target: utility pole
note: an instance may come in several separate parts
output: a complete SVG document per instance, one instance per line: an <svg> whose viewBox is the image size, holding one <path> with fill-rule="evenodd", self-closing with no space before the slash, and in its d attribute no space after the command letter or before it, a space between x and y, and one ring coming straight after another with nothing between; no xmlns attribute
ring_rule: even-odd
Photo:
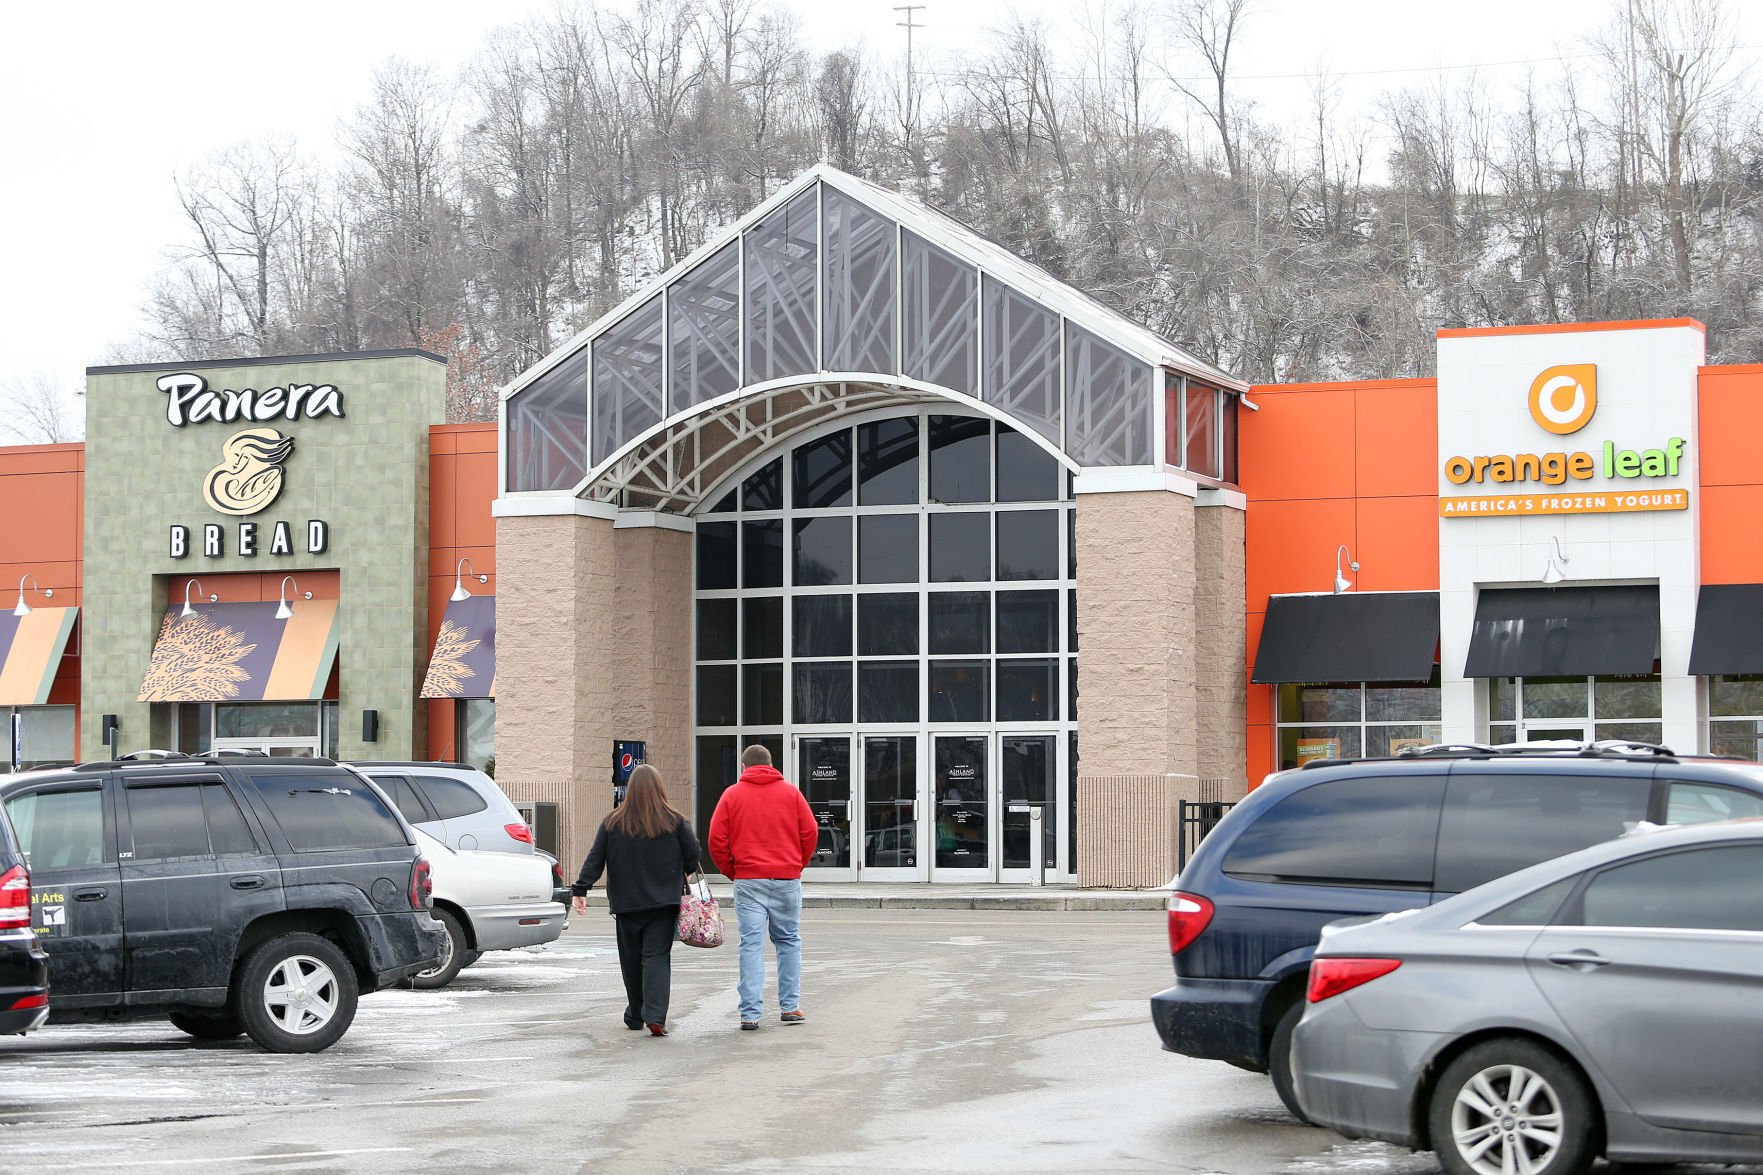
<svg viewBox="0 0 1763 1175"><path fill-rule="evenodd" d="M906 120L906 135L909 151L914 137L915 111L915 93L913 87L913 30L924 26L916 24L914 14L925 9L923 4L895 6L894 11L905 14L905 20L896 22L897 26L906 29L907 45L905 110Z"/></svg>

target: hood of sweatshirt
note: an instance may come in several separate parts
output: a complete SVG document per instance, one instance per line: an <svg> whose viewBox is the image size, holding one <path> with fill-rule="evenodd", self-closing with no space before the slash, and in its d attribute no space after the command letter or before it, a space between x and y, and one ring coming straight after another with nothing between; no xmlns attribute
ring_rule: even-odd
<svg viewBox="0 0 1763 1175"><path fill-rule="evenodd" d="M771 765L757 765L745 768L739 778L739 782L751 784L770 784L786 782L783 775Z"/></svg>

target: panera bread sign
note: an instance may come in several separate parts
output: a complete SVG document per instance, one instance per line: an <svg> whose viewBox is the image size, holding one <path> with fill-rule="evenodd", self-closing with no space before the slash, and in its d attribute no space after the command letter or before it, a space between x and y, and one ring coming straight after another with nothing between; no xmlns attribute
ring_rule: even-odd
<svg viewBox="0 0 1763 1175"><path fill-rule="evenodd" d="M282 430L282 423L345 416L341 391L333 385L295 384L259 390L212 389L202 375L177 372L157 379L157 388L166 395L166 420L175 429L211 424L246 425L227 436L219 446L219 460L201 480L203 502L216 513L248 519L269 508L280 495L289 474L286 463L296 454L296 436ZM232 553L250 559L264 552L272 556L323 553L329 546L329 523L309 518L301 528L286 520L237 522ZM224 523L202 523L199 544L191 525L173 524L169 534L169 555L182 560L199 550L205 559L226 555L228 531Z"/></svg>

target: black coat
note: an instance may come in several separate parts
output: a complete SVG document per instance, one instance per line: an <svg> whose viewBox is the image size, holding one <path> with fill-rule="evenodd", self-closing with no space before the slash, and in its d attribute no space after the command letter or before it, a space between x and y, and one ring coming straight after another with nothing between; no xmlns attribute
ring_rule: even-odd
<svg viewBox="0 0 1763 1175"><path fill-rule="evenodd" d="M634 837L602 823L571 893L582 897L605 873L609 909L614 915L679 905L687 876L699 869L699 843L689 823L682 817L671 834L653 838Z"/></svg>

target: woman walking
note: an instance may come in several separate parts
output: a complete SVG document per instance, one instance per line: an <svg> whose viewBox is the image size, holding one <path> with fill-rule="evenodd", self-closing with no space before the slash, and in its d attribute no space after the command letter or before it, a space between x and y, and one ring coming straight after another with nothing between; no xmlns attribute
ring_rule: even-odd
<svg viewBox="0 0 1763 1175"><path fill-rule="evenodd" d="M699 868L699 843L688 821L669 802L661 774L652 765L637 765L629 778L625 801L604 819L572 889L575 912L586 913L585 893L605 874L609 908L616 921L616 939L627 1004L622 1017L627 1028L638 1031L646 1026L653 1036L667 1036L666 1022L670 988L670 956L685 879Z"/></svg>

